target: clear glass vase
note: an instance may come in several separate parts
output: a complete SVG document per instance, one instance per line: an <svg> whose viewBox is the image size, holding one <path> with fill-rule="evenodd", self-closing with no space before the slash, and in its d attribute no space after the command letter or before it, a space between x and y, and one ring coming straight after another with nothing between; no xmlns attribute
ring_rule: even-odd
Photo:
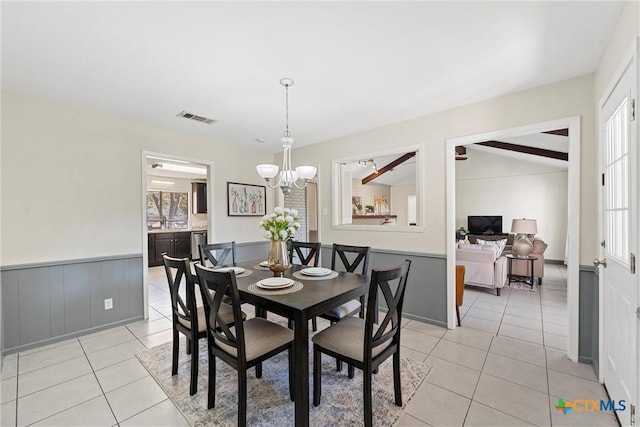
<svg viewBox="0 0 640 427"><path fill-rule="evenodd" d="M288 251L287 242L283 240L277 240L275 241L271 241L268 260L269 264L269 269L273 272L275 277L283 276L284 271L286 271L290 266L289 256Z"/></svg>

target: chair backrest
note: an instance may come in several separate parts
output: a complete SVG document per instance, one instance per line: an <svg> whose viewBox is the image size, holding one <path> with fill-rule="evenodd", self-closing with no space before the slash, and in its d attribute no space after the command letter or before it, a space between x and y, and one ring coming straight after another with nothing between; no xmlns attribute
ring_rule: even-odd
<svg viewBox="0 0 640 427"><path fill-rule="evenodd" d="M321 243L319 242L316 243L292 241L290 246L289 253L290 262L293 264L294 251L300 261L300 265L308 266L313 260L313 266L316 267L318 266L320 247L321 249Z"/></svg>
<svg viewBox="0 0 640 427"><path fill-rule="evenodd" d="M163 261L170 291L172 310L172 314L174 325L181 319L188 321L195 330L198 331L197 319L197 315L193 315L196 311L195 286L191 274L189 262L188 258L181 259L169 257L163 254ZM180 288L184 282L185 287L184 300Z"/></svg>
<svg viewBox="0 0 640 427"><path fill-rule="evenodd" d="M389 341L391 339L396 339L399 346L399 335L401 324L402 308L411 261L406 260L399 266L394 268L383 270L373 270L371 277L368 295L367 311L365 319L365 352L369 351L369 355L371 354L370 350ZM383 318L374 330L374 326L376 319L376 311L378 306L375 301L381 296L389 309ZM395 290L391 288L394 286Z"/></svg>
<svg viewBox="0 0 640 427"><path fill-rule="evenodd" d="M465 273L465 265L456 265L456 306L458 307L463 304L464 283Z"/></svg>
<svg viewBox="0 0 640 427"><path fill-rule="evenodd" d="M368 246L352 246L337 244L334 243L332 249L332 254L331 269L335 271L336 269L336 256L338 256L341 261L344 268L347 272L355 272L359 265L362 265L361 274L367 276L368 272L371 248ZM349 256L354 259L349 260Z"/></svg>
<svg viewBox="0 0 640 427"><path fill-rule="evenodd" d="M209 261L213 267L224 265L230 253L231 257L232 266L236 266L236 254L235 241L231 241L233 242L217 243L204 245L200 245L199 248L201 264L207 266L206 261Z"/></svg>
<svg viewBox="0 0 640 427"><path fill-rule="evenodd" d="M242 313L239 293L237 287L234 271L224 272L219 272L197 264L195 266L207 324L207 333L210 338L210 346L217 342L235 348L238 360L246 360L245 344ZM231 298L234 329L221 318L220 309L225 294Z"/></svg>

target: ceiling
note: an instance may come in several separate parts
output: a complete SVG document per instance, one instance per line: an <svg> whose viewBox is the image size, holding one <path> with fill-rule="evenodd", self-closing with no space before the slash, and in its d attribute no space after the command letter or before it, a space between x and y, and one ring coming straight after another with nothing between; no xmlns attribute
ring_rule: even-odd
<svg viewBox="0 0 640 427"><path fill-rule="evenodd" d="M2 89L121 115L133 120L271 152L281 150L279 140L285 125L284 92L278 81L284 76L296 80L290 91L290 128L297 145L312 144L462 105L594 72L623 6L623 2L542 1L538 2L472 2L11 2L2 2ZM219 120L211 126L176 116L182 111Z"/></svg>

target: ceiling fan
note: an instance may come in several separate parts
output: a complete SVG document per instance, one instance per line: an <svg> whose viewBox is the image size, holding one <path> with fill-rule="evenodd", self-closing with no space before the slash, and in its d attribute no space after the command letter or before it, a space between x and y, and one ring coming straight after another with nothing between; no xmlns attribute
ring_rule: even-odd
<svg viewBox="0 0 640 427"><path fill-rule="evenodd" d="M456 156L455 159L456 161L461 160L467 160L467 155L466 148L463 146L456 146L455 149Z"/></svg>

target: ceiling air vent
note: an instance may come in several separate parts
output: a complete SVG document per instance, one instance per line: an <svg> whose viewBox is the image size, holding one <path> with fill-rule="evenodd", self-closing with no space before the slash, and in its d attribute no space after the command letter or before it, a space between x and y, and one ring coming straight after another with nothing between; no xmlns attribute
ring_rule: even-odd
<svg viewBox="0 0 640 427"><path fill-rule="evenodd" d="M192 120L208 124L212 124L217 122L217 120L212 119L197 115L190 113L187 112L183 110L176 116L181 117L183 117Z"/></svg>

